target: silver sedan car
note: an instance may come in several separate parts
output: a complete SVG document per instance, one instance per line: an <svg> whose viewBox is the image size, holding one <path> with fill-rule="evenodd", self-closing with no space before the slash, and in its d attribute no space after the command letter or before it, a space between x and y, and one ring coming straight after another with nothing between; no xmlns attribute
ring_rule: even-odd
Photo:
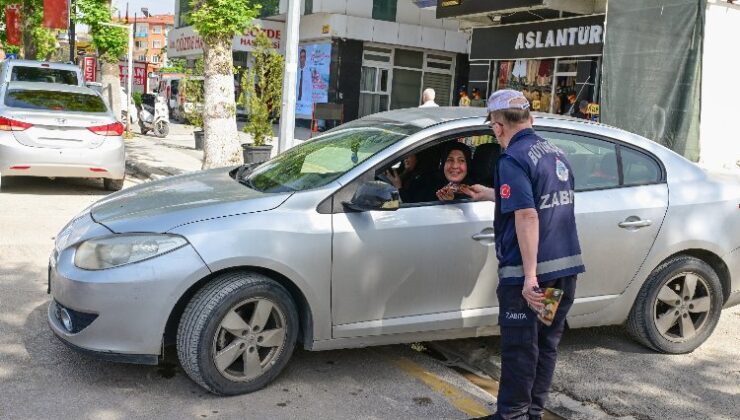
<svg viewBox="0 0 740 420"><path fill-rule="evenodd" d="M194 381L217 395L257 391L276 377L288 361L298 342L309 351L489 335L497 334L497 265L492 226L494 203L460 199L444 202L420 199L406 201L384 174L414 156L418 167L426 166L430 179L440 181L440 152L448 142L467 142L475 152L465 170L471 181L490 185L493 164L500 149L485 122L482 108L428 108L390 111L348 123L300 145L259 166L217 169L141 184L101 200L72 220L58 235L49 267L50 304L47 318L54 333L73 348L111 360L156 365L166 343L174 343L183 368ZM717 324L721 309L740 303L740 183L738 178L710 174L657 143L612 127L549 115L536 115L536 131L569 157L576 178L575 209L587 273L579 276L576 299L567 321L575 328L624 323L637 341L661 353L688 353L705 341Z"/></svg>
<svg viewBox="0 0 740 420"><path fill-rule="evenodd" d="M61 84L26 82L8 82L0 87L0 176L19 176L103 178L106 190L120 190L123 185L125 170L124 145L122 137L124 127L112 114L98 94L85 87Z"/></svg>

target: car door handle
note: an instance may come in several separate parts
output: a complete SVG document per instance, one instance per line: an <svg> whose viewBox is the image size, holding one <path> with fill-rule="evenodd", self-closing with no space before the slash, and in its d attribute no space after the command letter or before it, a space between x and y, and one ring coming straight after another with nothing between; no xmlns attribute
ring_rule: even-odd
<svg viewBox="0 0 740 420"><path fill-rule="evenodd" d="M653 223L652 222L651 220L629 220L629 219L619 223L618 226L621 228L640 228L649 226Z"/></svg>
<svg viewBox="0 0 740 420"><path fill-rule="evenodd" d="M473 235L472 234L472 239L477 241L488 240L495 240L495 234L493 233L477 233Z"/></svg>

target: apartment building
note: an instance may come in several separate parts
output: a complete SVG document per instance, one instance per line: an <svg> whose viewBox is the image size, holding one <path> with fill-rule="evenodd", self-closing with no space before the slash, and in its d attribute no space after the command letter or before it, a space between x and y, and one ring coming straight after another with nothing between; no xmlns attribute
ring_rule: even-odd
<svg viewBox="0 0 740 420"><path fill-rule="evenodd" d="M128 19L120 19L124 22L135 25L134 38L134 60L138 62L143 62L148 63L149 71L154 71L165 64L167 60L166 48L167 44L167 36L170 30L174 29L175 16L170 14L164 14L162 15L151 15L128 17Z"/></svg>

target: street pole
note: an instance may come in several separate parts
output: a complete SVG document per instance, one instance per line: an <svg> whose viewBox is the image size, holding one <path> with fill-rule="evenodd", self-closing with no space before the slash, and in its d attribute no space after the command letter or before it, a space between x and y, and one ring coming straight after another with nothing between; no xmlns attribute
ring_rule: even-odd
<svg viewBox="0 0 740 420"><path fill-rule="evenodd" d="M285 66L285 72L282 99L282 105L280 121L280 135L278 145L278 153L281 153L293 144L295 125L296 87L298 60L298 49L300 18L300 5L302 2L294 0L289 0L286 27Z"/></svg>
<svg viewBox="0 0 740 420"><path fill-rule="evenodd" d="M132 24L116 24L104 22L99 25L128 29L128 64L127 69L128 73L127 78L127 92L126 115L127 115L126 122L126 130L130 131L131 127L130 125L131 117L129 114L130 110L129 104L131 103L132 93L133 63L133 44L134 36Z"/></svg>
<svg viewBox="0 0 740 420"><path fill-rule="evenodd" d="M131 130L131 125L130 104L132 100L132 90L133 68L133 57L134 35L134 25L128 25L128 32L129 36L128 41L128 66L127 89L126 116L126 129L129 133Z"/></svg>
<svg viewBox="0 0 740 420"><path fill-rule="evenodd" d="M71 63L76 63L76 59L77 55L76 50L76 37L75 28L76 22L75 18L76 14L76 7L75 0L70 0L69 5L69 23L68 34L69 42L68 40L70 50L69 55L69 59Z"/></svg>

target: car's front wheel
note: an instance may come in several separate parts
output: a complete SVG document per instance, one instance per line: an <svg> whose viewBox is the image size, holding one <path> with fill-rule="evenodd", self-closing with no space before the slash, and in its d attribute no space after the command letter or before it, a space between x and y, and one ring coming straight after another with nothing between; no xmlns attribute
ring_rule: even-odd
<svg viewBox="0 0 740 420"><path fill-rule="evenodd" d="M261 389L275 378L288 362L295 346L298 330L298 316L290 295L282 286L265 276L255 273L228 273L215 279L197 293L189 303L180 321L177 338L177 351L182 367L191 379L211 392L222 395L234 395L248 393Z"/></svg>
<svg viewBox="0 0 740 420"><path fill-rule="evenodd" d="M669 260L654 270L639 292L628 319L627 328L632 337L644 345L661 352L677 354L691 352L704 342L712 333L718 322L721 312L723 294L720 281L716 273L706 262L690 256L679 256Z"/></svg>

